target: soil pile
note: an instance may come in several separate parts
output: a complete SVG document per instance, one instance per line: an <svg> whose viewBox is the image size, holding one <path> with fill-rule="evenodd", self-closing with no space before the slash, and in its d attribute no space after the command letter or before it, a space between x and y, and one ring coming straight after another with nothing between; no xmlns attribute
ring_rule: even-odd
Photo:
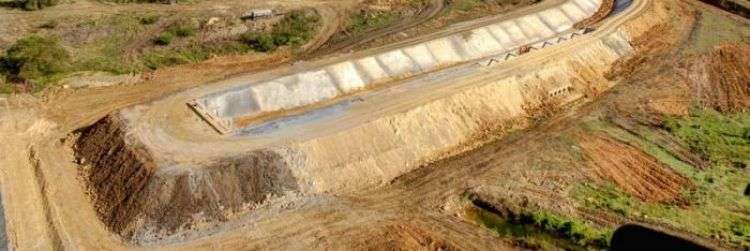
<svg viewBox="0 0 750 251"><path fill-rule="evenodd" d="M297 191L296 180L286 168L287 164L277 153L269 151L257 151L238 157L229 157L215 160L200 167L165 165L165 168L158 168L150 152L137 144L124 132L128 124L118 115L109 115L93 125L80 131L80 135L75 146L76 159L86 166L82 175L87 182L94 205L102 221L115 232L136 242L152 240L175 232L181 229L190 229L199 224L228 220L232 215L250 209L257 203L264 201L270 196L279 195L287 191Z"/></svg>

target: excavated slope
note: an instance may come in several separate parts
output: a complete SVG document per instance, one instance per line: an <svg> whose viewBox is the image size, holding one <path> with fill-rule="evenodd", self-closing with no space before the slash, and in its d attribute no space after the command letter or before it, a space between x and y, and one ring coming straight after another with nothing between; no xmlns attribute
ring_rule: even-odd
<svg viewBox="0 0 750 251"><path fill-rule="evenodd" d="M256 151L240 156L223 158L209 161L201 169L191 169L175 167L158 169L148 150L133 141L127 134L127 127L118 115L109 115L91 126L81 131L75 146L76 157L87 167L82 174L88 182L94 204L101 219L113 231L127 238L137 234L143 237L160 235L173 232L181 228L189 228L194 223L204 221L224 221L234 212L249 208L271 196L298 189L296 181L286 168L287 165L278 154L270 151Z"/></svg>

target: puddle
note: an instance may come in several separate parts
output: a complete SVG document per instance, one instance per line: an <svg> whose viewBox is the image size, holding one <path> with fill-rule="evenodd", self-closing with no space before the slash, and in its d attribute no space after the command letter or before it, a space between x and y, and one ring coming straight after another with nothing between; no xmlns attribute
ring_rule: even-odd
<svg viewBox="0 0 750 251"><path fill-rule="evenodd" d="M667 234L666 233L638 225L632 224L627 224L620 227L614 232L611 243L611 250L687 250L705 251L712 250L702 246L691 241Z"/></svg>
<svg viewBox="0 0 750 251"><path fill-rule="evenodd" d="M620 13L626 9L632 4L632 0L615 0L613 10L610 14L611 17Z"/></svg>

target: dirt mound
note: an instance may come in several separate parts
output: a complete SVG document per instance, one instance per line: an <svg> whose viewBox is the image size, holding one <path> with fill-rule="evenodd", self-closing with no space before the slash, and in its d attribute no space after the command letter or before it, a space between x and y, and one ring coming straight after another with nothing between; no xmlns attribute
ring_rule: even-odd
<svg viewBox="0 0 750 251"><path fill-rule="evenodd" d="M84 171L85 178L88 182L92 197L95 202L95 207L101 218L113 231L120 232L132 221L138 212L142 211L145 201L139 200L145 195L148 182L153 178L156 168L150 154L142 149L131 147L125 141L123 129L120 125L121 121L109 115L93 126L83 131L76 145L76 157L80 162L92 166Z"/></svg>
<svg viewBox="0 0 750 251"><path fill-rule="evenodd" d="M291 190L297 190L297 182L286 167L286 163L277 153L268 151L257 151L238 157L230 157L216 160L200 168L189 166L175 166L163 167L157 166L148 150L134 143L124 132L126 123L118 115L110 115L91 126L82 130L75 146L76 159L87 167L83 169L82 175L87 182L94 205L101 219L110 229L124 237L137 242L147 242L175 232L179 230L194 228L198 224L226 221L235 214L251 208L257 203L264 201L269 196L278 195Z"/></svg>
<svg viewBox="0 0 750 251"><path fill-rule="evenodd" d="M626 192L647 202L670 202L678 200L682 189L690 185L689 180L662 164L658 160L634 147L602 135L578 134L578 140L587 160L587 164L591 167L591 176L614 182Z"/></svg>

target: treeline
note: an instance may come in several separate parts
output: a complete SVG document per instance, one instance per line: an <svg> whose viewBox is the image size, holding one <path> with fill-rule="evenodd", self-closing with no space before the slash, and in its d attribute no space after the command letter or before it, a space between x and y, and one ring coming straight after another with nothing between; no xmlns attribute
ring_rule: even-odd
<svg viewBox="0 0 750 251"><path fill-rule="evenodd" d="M14 0L16 1L5 2L1 3L5 6L14 8L18 8L26 10L37 10L42 9L46 7L53 6L59 3L61 0Z"/></svg>
<svg viewBox="0 0 750 251"><path fill-rule="evenodd" d="M3 4L9 7L18 8L31 11L37 10L56 5L61 2L59 0L17 0L9 2ZM167 4L180 2L185 0L99 0L103 2L124 3L162 3Z"/></svg>

